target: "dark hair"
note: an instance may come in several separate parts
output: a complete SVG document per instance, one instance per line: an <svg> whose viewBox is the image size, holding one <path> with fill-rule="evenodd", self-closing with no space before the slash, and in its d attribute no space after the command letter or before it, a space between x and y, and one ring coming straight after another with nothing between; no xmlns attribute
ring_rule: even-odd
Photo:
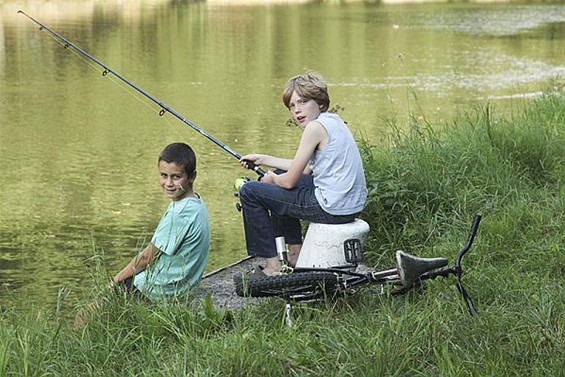
<svg viewBox="0 0 565 377"><path fill-rule="evenodd" d="M157 162L164 161L168 163L175 163L179 165L184 167L188 176L192 176L196 169L196 156L194 152L190 146L184 143L177 142L167 145L160 154Z"/></svg>
<svg viewBox="0 0 565 377"><path fill-rule="evenodd" d="M308 100L315 100L317 104L321 106L321 111L328 111L330 102L327 85L325 81L321 75L312 71L307 72L307 73L293 77L289 79L283 91L283 104L289 109L290 100L294 91L301 97Z"/></svg>

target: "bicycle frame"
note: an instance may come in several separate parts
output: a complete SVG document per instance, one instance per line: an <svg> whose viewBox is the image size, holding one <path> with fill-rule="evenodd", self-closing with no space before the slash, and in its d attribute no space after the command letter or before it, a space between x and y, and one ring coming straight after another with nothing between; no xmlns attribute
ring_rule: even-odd
<svg viewBox="0 0 565 377"><path fill-rule="evenodd" d="M287 299L287 316L290 309L290 301L299 301L314 300L337 293L347 293L357 288L374 284L387 285L392 284L399 288L391 292L394 295L404 293L421 285L423 281L451 275L456 276L456 285L464 300L472 317L477 315L474 303L462 284L463 269L461 265L463 258L470 249L476 235L481 218L480 214L475 216L466 243L456 255L454 266L446 267L448 261L444 258L418 258L397 250L397 266L387 269L369 272L356 272L346 268L294 268L289 274L266 278L247 282L251 288L251 296L259 297L266 296L276 296ZM403 259L415 263L418 268L403 272L400 265L402 258L398 258L398 253L403 253ZM236 284L236 291L241 295L245 295L245 286Z"/></svg>
<svg viewBox="0 0 565 377"><path fill-rule="evenodd" d="M475 238L481 218L481 215L476 214L474 218L472 224L467 240L465 244L456 255L454 266L436 269L422 273L417 279L419 282L436 279L438 277L447 277L453 274L456 278L456 285L464 300L471 316L476 316L477 313L472 299L463 286L462 281L463 269L461 265L463 259L465 255L470 249ZM352 287L374 283L384 284L401 282L398 272L398 267L392 268L380 271L367 273L355 273L343 270L340 274L352 276L344 281L344 287ZM406 287L407 291L412 287ZM397 293L403 293L401 289Z"/></svg>

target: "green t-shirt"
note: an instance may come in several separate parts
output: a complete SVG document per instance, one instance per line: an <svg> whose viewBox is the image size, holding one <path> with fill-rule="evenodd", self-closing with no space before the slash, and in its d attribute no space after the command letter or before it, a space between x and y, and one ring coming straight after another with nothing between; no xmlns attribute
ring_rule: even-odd
<svg viewBox="0 0 565 377"><path fill-rule="evenodd" d="M181 296L191 292L193 288L197 286L202 277L207 260L209 250L210 232L207 210L205 205L201 198L188 197L178 201L172 201L160 221L152 238L151 243L162 252L157 259L153 261L149 267L135 276L133 284L153 302L164 298Z"/></svg>

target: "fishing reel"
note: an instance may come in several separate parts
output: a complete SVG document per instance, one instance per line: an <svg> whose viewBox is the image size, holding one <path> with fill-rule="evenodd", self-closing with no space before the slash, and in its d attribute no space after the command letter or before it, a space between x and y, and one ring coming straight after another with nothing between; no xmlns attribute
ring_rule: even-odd
<svg viewBox="0 0 565 377"><path fill-rule="evenodd" d="M240 176L235 179L233 189L234 187L234 195L235 197L239 197L239 192L242 186L246 183L252 180L251 178L243 176L244 177ZM241 204L239 202L235 204L236 208L240 213L242 209L242 208Z"/></svg>

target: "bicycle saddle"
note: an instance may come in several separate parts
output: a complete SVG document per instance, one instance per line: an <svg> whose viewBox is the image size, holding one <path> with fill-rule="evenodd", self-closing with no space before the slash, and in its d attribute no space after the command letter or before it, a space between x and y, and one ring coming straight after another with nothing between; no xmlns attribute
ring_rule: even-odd
<svg viewBox="0 0 565 377"><path fill-rule="evenodd" d="M401 250L397 250L396 253L397 268L400 279L404 287L411 287L414 282L424 273L436 269L446 266L448 263L447 259L442 257L430 258L422 258L411 255Z"/></svg>

